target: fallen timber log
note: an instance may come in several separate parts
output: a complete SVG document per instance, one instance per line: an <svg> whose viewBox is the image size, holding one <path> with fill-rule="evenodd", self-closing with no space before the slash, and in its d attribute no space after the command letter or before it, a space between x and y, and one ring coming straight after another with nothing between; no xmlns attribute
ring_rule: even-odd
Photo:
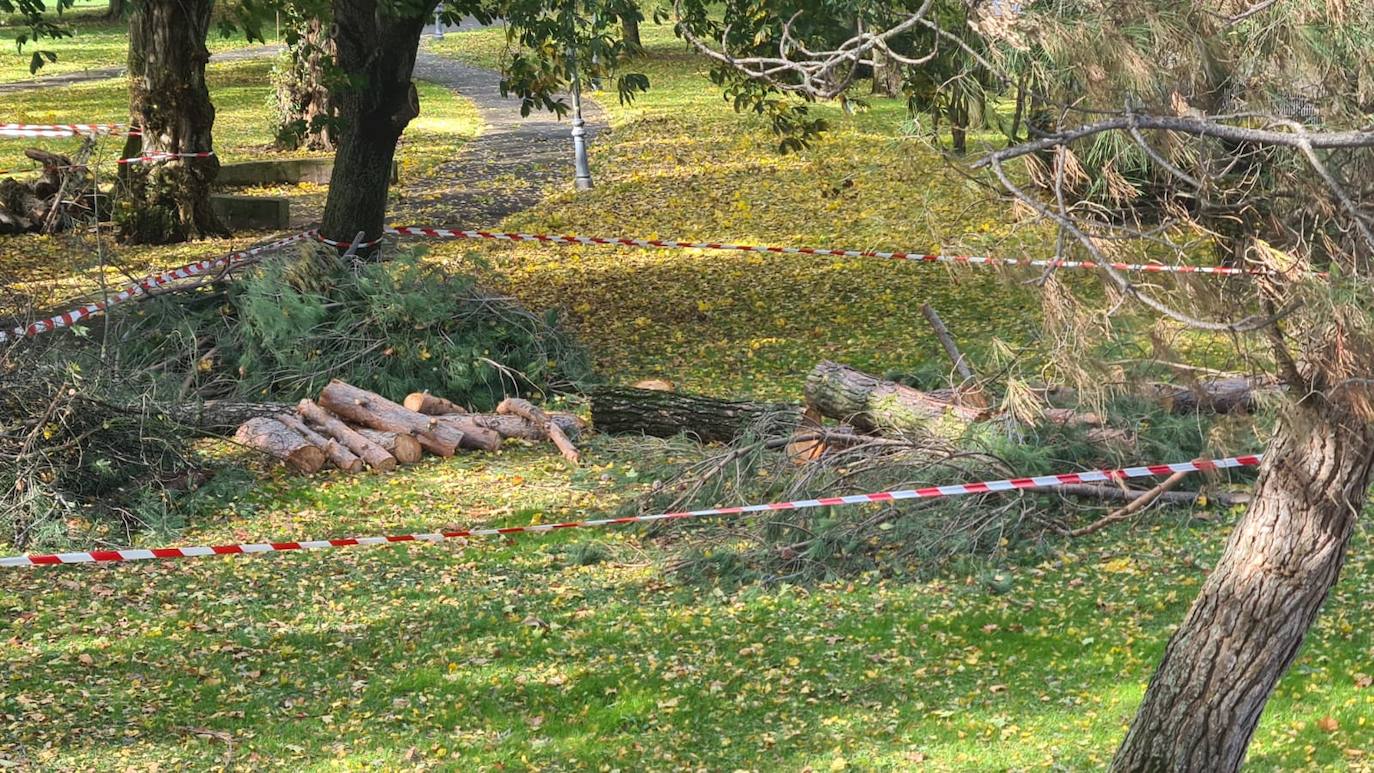
<svg viewBox="0 0 1374 773"><path fill-rule="evenodd" d="M787 404L720 400L704 396L638 388L602 386L594 388L589 392L593 427L599 432L609 434L634 434L665 438L685 434L704 442L730 442L753 426L765 424L788 432L801 421L802 408Z"/></svg>
<svg viewBox="0 0 1374 773"><path fill-rule="evenodd" d="M263 417L258 417L245 422L235 434L235 440L243 445L269 454L283 461L289 469L297 473L306 474L317 472L325 463L326 455L324 451L276 419Z"/></svg>
<svg viewBox="0 0 1374 773"><path fill-rule="evenodd" d="M987 418L989 414L986 409L958 404L952 393L925 392L891 381L884 380L850 367L829 361L823 361L814 368L807 379L804 390L807 403L826 417L845 422L863 432L932 432L939 434L961 433L967 424Z"/></svg>

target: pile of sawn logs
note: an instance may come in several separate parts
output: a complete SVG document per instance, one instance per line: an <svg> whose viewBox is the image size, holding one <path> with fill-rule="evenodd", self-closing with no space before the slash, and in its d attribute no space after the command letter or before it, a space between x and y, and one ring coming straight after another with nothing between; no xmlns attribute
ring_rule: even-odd
<svg viewBox="0 0 1374 773"><path fill-rule="evenodd" d="M506 398L493 414L468 413L463 407L430 393L412 393L401 404L335 379L321 391L318 401L302 399L294 412L250 418L238 427L235 438L239 443L279 458L292 471L304 474L316 472L327 464L350 473L368 468L382 473L419 460L425 452L447 458L462 450L495 452L507 438L552 442L569 461L578 462L578 452L572 441L585 428L577 417L559 413L549 414L521 398Z"/></svg>

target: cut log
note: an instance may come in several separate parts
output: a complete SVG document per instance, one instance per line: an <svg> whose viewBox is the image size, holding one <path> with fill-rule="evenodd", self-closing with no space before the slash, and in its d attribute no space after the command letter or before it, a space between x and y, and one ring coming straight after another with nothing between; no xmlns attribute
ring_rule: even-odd
<svg viewBox="0 0 1374 773"><path fill-rule="evenodd" d="M543 429L523 417L512 415L469 414L466 418L476 425L496 432L503 438L514 438L531 441L542 441L547 439ZM566 413L549 413L550 419L559 426L570 439L575 440L586 430L585 423L577 417Z"/></svg>
<svg viewBox="0 0 1374 773"><path fill-rule="evenodd" d="M309 421L320 427L322 431L348 448L365 462L372 469L379 472L387 472L395 469L398 461L387 449L363 436L348 426L335 415L308 399L302 399L297 407L298 413Z"/></svg>
<svg viewBox="0 0 1374 773"><path fill-rule="evenodd" d="M407 464L419 461L422 455L422 448L418 441L411 435L364 428L355 428L355 432L389 452L400 463Z"/></svg>
<svg viewBox="0 0 1374 773"><path fill-rule="evenodd" d="M375 429L414 435L424 449L442 456L452 456L462 444L463 434L457 427L440 422L437 418L423 415L369 391L363 390L338 380L332 380L321 392L319 404L348 421Z"/></svg>
<svg viewBox="0 0 1374 773"><path fill-rule="evenodd" d="M770 432L787 434L801 421L802 410L799 406L785 404L720 400L698 395L665 391L619 387L595 387L590 392L592 423L597 431L606 434L628 434L667 438L685 434L704 442L730 442L752 427L767 425Z"/></svg>
<svg viewBox="0 0 1374 773"><path fill-rule="evenodd" d="M338 441L334 439L324 437L309 427L296 415L287 413L277 415L276 419L299 434L314 445L322 449L332 464L337 468L346 472L354 473L361 472L365 466L361 459Z"/></svg>
<svg viewBox="0 0 1374 773"><path fill-rule="evenodd" d="M463 434L461 447L469 450L495 451L500 448L503 438L499 433L472 420L472 416L468 414L449 414L435 417L441 425L455 429Z"/></svg>
<svg viewBox="0 0 1374 773"><path fill-rule="evenodd" d="M497 407L497 414L520 416L541 428L548 438L559 450L566 459L574 464L578 464L581 455L559 425L554 422L539 408L522 398L506 398Z"/></svg>
<svg viewBox="0 0 1374 773"><path fill-rule="evenodd" d="M444 398L436 396L426 392L416 392L407 396L403 403L405 408L422 414L434 416L456 414L467 414L466 409Z"/></svg>
<svg viewBox="0 0 1374 773"><path fill-rule="evenodd" d="M235 435L236 441L243 445L269 454L283 461L289 469L297 473L308 474L318 471L326 461L325 452L276 419L259 417L251 419L240 426Z"/></svg>
<svg viewBox="0 0 1374 773"><path fill-rule="evenodd" d="M985 418L985 411L973 407L957 405L951 397L925 392L891 381L887 381L837 363L825 361L816 366L808 377L804 390L808 405L813 406L825 416L849 423L861 431L878 432L905 432L922 431L940 434L960 434L967 424Z"/></svg>

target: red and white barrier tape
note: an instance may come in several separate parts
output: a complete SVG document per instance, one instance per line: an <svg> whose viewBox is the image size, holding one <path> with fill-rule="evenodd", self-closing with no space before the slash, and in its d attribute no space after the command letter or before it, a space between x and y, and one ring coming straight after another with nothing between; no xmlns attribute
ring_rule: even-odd
<svg viewBox="0 0 1374 773"><path fill-rule="evenodd" d="M192 152L169 152L159 151L128 158L117 159L116 163L122 165L154 163L179 159L201 159L215 156L214 151Z"/></svg>
<svg viewBox="0 0 1374 773"><path fill-rule="evenodd" d="M138 128L127 129L119 124L30 124L6 123L0 125L0 136L7 137L72 137L80 135L92 136L99 135L126 134L137 137L141 132Z"/></svg>
<svg viewBox="0 0 1374 773"><path fill-rule="evenodd" d="M317 230L312 230L308 232L311 237L319 242L337 249L347 249L354 246L351 241L340 241L331 239L324 236ZM369 249L378 245L384 241L385 236L369 241L357 244L357 249Z"/></svg>
<svg viewBox="0 0 1374 773"><path fill-rule="evenodd" d="M172 282L205 274L290 245L305 240L307 234L296 234L271 243L212 259L200 261L171 269L146 277L101 301L93 302L26 326L17 327L8 332L0 331L0 345L11 340L69 327L83 319L100 314L110 307L124 302Z"/></svg>
<svg viewBox="0 0 1374 773"><path fill-rule="evenodd" d="M384 228L385 234L447 239L472 239L561 244L596 245L664 249L691 249L845 257L866 257L916 262L1019 267L1078 269L1099 269L1101 265L1092 261L1001 258L981 256L943 255L907 252L799 247L761 246L725 243L619 237L596 237L465 230L428 227L406 226ZM1146 263L1109 263L1110 268L1123 271L1169 273L1231 275L1273 275L1273 271L1267 269Z"/></svg>
<svg viewBox="0 0 1374 773"><path fill-rule="evenodd" d="M584 528L766 512L876 503L1058 487L1073 484L1100 482L1259 465L1262 456L1250 455L1207 460L990 481L763 504L628 517L509 527L293 542L247 543L207 546L112 550L0 557L0 567L24 567L44 565L138 561L142 560L290 551L422 541L439 542L447 540L546 532L574 528Z"/></svg>

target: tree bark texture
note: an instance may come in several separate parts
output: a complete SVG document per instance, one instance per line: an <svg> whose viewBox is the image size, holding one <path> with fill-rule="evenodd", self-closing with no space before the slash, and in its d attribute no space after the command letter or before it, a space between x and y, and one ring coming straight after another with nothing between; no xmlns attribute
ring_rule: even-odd
<svg viewBox="0 0 1374 773"><path fill-rule="evenodd" d="M335 415L309 399L303 399L298 403L297 410L302 417L318 426L327 434L349 448L373 470L380 472L386 472L394 470L400 460L381 445L362 435L356 430L348 426Z"/></svg>
<svg viewBox="0 0 1374 773"><path fill-rule="evenodd" d="M209 56L205 43L211 21L212 0L145 0L133 6L130 16L129 76L131 122L142 130L141 137L131 136L125 146L125 157L162 153L195 153L213 151L213 127L215 114L204 75ZM211 210L209 193L220 166L217 157L177 158L121 166L122 195L116 213L122 239L136 243L174 243L196 238L228 235Z"/></svg>
<svg viewBox="0 0 1374 773"><path fill-rule="evenodd" d="M360 458L337 440L325 437L309 427L295 414L283 413L277 417L277 420L323 451L333 465L340 470L351 473L361 472L364 465Z"/></svg>
<svg viewBox="0 0 1374 773"><path fill-rule="evenodd" d="M392 15L376 0L333 0L337 67L350 85L332 96L341 126L335 139L338 144L321 229L325 237L348 244L360 229L368 242L379 238L382 232L396 143L409 122L419 114L419 99L412 77L420 35L432 15L433 3L407 7L414 15Z"/></svg>
<svg viewBox="0 0 1374 773"><path fill-rule="evenodd" d="M547 435L542 428L520 416L504 415L473 414L466 417L474 425L497 432L503 438L514 438L530 441L542 441L547 439ZM569 439L576 440L585 429L585 425L578 417L564 413L550 413L550 420L559 427Z"/></svg>
<svg viewBox="0 0 1374 773"><path fill-rule="evenodd" d="M559 450L566 459L575 465L580 462L580 454L569 438L564 434L562 428L549 417L542 409L521 398L507 398L498 405L496 410L498 414L519 416L539 428L543 433Z"/></svg>
<svg viewBox="0 0 1374 773"><path fill-rule="evenodd" d="M639 434L664 438L687 434L705 442L730 442L754 425L766 423L784 435L801 421L802 410L795 405L720 400L696 395L623 387L595 387L590 392L592 423L597 431L608 434Z"/></svg>
<svg viewBox="0 0 1374 773"><path fill-rule="evenodd" d="M1337 580L1357 516L1366 501L1374 457L1374 426L1356 411L1317 395L1298 405L1283 420L1267 450L1251 506L1236 527L1217 566L1208 577L1182 624L1172 637L1127 736L1111 764L1115 771L1237 771L1269 696L1294 659L1327 594Z"/></svg>
<svg viewBox="0 0 1374 773"><path fill-rule="evenodd" d="M966 425L983 417L984 411L976 408L958 405L942 395L923 392L895 382L887 381L837 363L825 361L817 365L808 377L804 390L805 399L825 416L845 422L864 432L946 432L961 433Z"/></svg>
<svg viewBox="0 0 1374 773"><path fill-rule="evenodd" d="M403 406L418 413L431 415L467 414L466 409L444 398L436 396L427 392L416 392L408 395L403 402Z"/></svg>
<svg viewBox="0 0 1374 773"><path fill-rule="evenodd" d="M1210 413L1225 414L1254 411L1256 398L1266 393L1271 394L1280 392L1283 387L1279 384L1259 379L1243 377L1234 377L1203 381L1187 386L1162 385L1156 389L1158 398L1166 409L1175 414Z"/></svg>

